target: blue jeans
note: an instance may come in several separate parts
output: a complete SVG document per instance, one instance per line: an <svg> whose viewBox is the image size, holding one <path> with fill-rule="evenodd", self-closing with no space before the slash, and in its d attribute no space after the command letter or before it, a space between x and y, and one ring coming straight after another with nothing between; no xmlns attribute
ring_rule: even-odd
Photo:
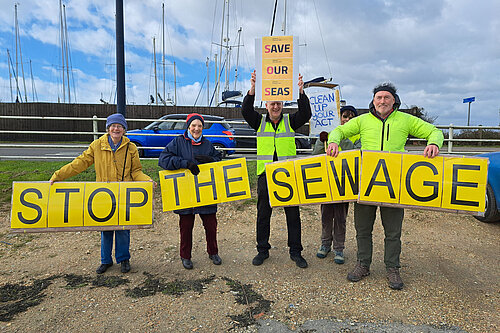
<svg viewBox="0 0 500 333"><path fill-rule="evenodd" d="M115 235L115 258L117 263L130 259L129 244L130 246L130 230L119 230L115 231L105 231L101 232L101 264L113 264L112 255L113 239L113 235Z"/></svg>

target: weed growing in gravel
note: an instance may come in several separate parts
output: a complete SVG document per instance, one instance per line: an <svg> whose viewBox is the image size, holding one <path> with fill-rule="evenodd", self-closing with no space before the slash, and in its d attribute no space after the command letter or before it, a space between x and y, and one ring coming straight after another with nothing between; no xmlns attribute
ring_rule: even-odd
<svg viewBox="0 0 500 333"><path fill-rule="evenodd" d="M177 280L170 282L165 282L161 279L156 279L150 274L144 271L144 275L148 278L140 286L126 291L126 295L133 298L138 298L151 296L159 292L163 293L163 294L180 296L187 291L195 291L201 294L206 285L212 282L216 278L213 276L203 279L189 280L181 281Z"/></svg>
<svg viewBox="0 0 500 333"><path fill-rule="evenodd" d="M265 313L270 311L271 307L271 301L267 300L261 295L252 290L252 284L243 284L238 281L227 278L223 278L234 294L236 298L236 303L248 306L248 313L233 315L227 315L232 319L235 324L232 328L241 327L247 327L256 324L256 319L263 315ZM252 306L249 304L253 304L257 303Z"/></svg>
<svg viewBox="0 0 500 333"><path fill-rule="evenodd" d="M11 320L16 314L27 311L30 307L38 305L42 302L46 295L42 293L47 287L51 285L53 280L60 276L52 276L47 278L33 281L33 285L7 284L0 287L0 311L0 321L7 322Z"/></svg>

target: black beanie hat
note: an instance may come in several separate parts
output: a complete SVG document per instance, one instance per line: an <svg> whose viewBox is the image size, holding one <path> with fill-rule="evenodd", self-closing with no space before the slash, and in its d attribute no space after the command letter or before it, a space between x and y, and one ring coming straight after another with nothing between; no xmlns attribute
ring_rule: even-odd
<svg viewBox="0 0 500 333"><path fill-rule="evenodd" d="M341 116L345 111L349 111L353 113L355 117L359 115L358 114L356 108L350 105L346 105L346 106L341 107L340 112Z"/></svg>
<svg viewBox="0 0 500 333"><path fill-rule="evenodd" d="M373 89L373 97L378 92L382 91L386 91L392 94L395 100L395 102L393 108L395 110L400 108L401 102L399 97L396 92L397 90L395 86L391 83L386 82L381 84L377 86ZM373 102L373 98L372 101L369 106L370 111L373 107L374 110Z"/></svg>

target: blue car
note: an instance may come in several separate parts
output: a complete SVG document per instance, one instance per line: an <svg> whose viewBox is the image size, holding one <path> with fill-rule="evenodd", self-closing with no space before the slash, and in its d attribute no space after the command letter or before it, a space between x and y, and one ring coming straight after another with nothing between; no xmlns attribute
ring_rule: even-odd
<svg viewBox="0 0 500 333"><path fill-rule="evenodd" d="M495 222L500 221L500 151L497 152L485 153L476 156L482 157L486 157L489 159L487 187L486 198L486 207L484 217L478 216L475 218L483 222Z"/></svg>
<svg viewBox="0 0 500 333"><path fill-rule="evenodd" d="M139 149L139 153L141 157L158 157L165 146L177 136L184 133L186 129L186 122L187 114L171 114L160 117L160 120L172 120L170 121L156 121L148 125L142 129L131 130L127 132L127 136ZM232 148L235 148L234 131L225 121L224 117L208 115L202 115L205 121L203 132L203 136L212 142L215 148L220 149L224 157L235 152Z"/></svg>

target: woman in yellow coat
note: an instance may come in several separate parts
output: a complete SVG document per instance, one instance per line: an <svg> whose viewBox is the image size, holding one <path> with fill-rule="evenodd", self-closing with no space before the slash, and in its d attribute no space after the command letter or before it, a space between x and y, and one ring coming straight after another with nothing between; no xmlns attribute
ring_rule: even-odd
<svg viewBox="0 0 500 333"><path fill-rule="evenodd" d="M127 128L127 122L122 114L117 113L107 117L106 126L107 133L91 143L89 148L71 162L55 172L50 179L50 183L61 181L78 174L84 171L93 164L95 164L96 182L134 181L152 181L150 177L143 173L137 148L125 135ZM130 230L119 230L115 231L105 231L101 232L101 264L96 271L100 275L113 265L112 255L113 236L115 239L115 258L117 263L121 263L121 272L126 273L130 270L130 254L129 250L130 240Z"/></svg>

